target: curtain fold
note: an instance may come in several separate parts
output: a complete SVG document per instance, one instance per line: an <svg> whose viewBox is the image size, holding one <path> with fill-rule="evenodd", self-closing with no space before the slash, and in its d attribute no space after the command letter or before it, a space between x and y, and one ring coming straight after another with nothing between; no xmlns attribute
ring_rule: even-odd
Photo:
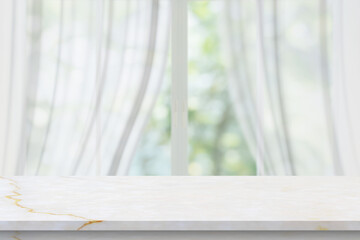
<svg viewBox="0 0 360 240"><path fill-rule="evenodd" d="M26 67L24 53L27 49L25 39L27 34L23 30L27 24L26 10L27 6L26 1L20 0L14 1L5 1L1 2L0 22L3 35L2 36L0 52L0 94L1 98L0 109L0 160L0 173L5 175L10 173L14 174L18 167L18 154L21 149L18 143L22 140L20 132L23 120L23 104L25 97L25 85L23 80L26 76Z"/></svg>
<svg viewBox="0 0 360 240"><path fill-rule="evenodd" d="M1 165L1 175L126 175L131 164L132 157L158 95L167 61L169 30L169 12L167 0L137 0L125 1L103 0L56 1L34 0L17 0L12 2L7 0L0 4L15 12L3 17L10 35L9 41L11 49L8 53L12 63L7 65L7 73L6 82L0 83L8 88L7 101L1 109L1 123L6 131L2 134L1 147L2 160ZM27 48L23 67L28 72L21 77L15 74L21 61L18 57L17 51ZM28 20L28 24L18 24L19 14ZM23 84L22 98L18 99L20 91L15 79ZM24 3L25 11L19 13L19 7ZM23 42L15 41L23 33ZM24 106L18 110L13 109L19 105ZM18 138L10 139L15 133ZM14 116L21 120L14 121Z"/></svg>
<svg viewBox="0 0 360 240"><path fill-rule="evenodd" d="M345 79L341 77L341 37L341 1L318 0L313 2L303 1L294 2L278 0L235 1L235 0L224 1L225 30L224 45L228 59L229 89L237 115L238 122L257 167L257 175L342 175L350 173L343 168L349 169L349 162L344 157L349 156L350 146L341 142L352 144L351 134L350 125L340 126L348 121L346 94L342 91ZM291 39L291 30L299 26L313 30L306 36L312 40L309 46L303 46L296 41L306 41L299 39ZM330 44L332 35L338 39L334 45ZM306 104L306 98L312 99L312 105ZM301 76L303 71L309 72L306 78ZM297 130L308 128L306 134ZM307 16L302 11L309 11ZM330 11L332 5L334 10Z"/></svg>

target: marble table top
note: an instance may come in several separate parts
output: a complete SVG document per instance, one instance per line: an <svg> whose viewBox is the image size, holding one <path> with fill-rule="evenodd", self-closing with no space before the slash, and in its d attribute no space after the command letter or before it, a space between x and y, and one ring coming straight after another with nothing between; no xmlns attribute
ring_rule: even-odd
<svg viewBox="0 0 360 240"><path fill-rule="evenodd" d="M219 230L360 230L360 178L354 177L0 177L0 231L23 231L27 230L42 231L67 231L76 230L85 231L89 230L108 231L137 230L202 230L206 231Z"/></svg>

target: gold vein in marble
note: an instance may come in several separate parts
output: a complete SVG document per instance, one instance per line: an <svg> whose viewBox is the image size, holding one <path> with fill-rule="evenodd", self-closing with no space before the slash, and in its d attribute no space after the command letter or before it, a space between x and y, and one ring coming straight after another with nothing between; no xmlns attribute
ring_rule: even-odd
<svg viewBox="0 0 360 240"><path fill-rule="evenodd" d="M21 196L19 192L20 188L16 181L12 179L3 177L0 176L0 178L6 180L10 182L9 184L14 187L15 190L11 191L13 194L4 196L8 199L12 200L17 207L24 209L31 213L43 214L61 216L68 216L81 219L88 221L76 229L81 230L87 226L92 224L97 223L103 222L103 220L97 220L91 219L73 214L64 214L58 213L44 212L36 211L36 210L29 207L25 206L20 203L22 200L21 198L17 198ZM15 235L15 238L13 239L17 239Z"/></svg>
<svg viewBox="0 0 360 240"><path fill-rule="evenodd" d="M318 225L317 230L322 231L328 231L329 229L325 227L321 226L319 226Z"/></svg>

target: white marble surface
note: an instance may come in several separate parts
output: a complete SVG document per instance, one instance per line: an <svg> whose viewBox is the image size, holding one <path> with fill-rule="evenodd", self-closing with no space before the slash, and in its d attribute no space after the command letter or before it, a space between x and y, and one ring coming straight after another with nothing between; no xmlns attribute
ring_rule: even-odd
<svg viewBox="0 0 360 240"><path fill-rule="evenodd" d="M356 231L303 231L218 231L132 231L131 232L125 231L38 231L16 232L0 232L0 239L3 240L81 240L359 240L360 232Z"/></svg>
<svg viewBox="0 0 360 240"><path fill-rule="evenodd" d="M8 177L0 179L0 231L38 231L103 230L107 231L138 230L252 230L360 230L360 178L352 177Z"/></svg>

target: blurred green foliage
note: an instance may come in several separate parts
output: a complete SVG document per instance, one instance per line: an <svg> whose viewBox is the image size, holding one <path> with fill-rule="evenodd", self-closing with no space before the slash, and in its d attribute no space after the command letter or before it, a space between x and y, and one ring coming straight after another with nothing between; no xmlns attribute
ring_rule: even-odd
<svg viewBox="0 0 360 240"><path fill-rule="evenodd" d="M217 3L213 3L209 1L195 1L189 3L189 119L189 171L191 175L255 175L255 165L252 157L240 131L228 89L228 78L222 58L223 54L221 34L219 30L219 24L221 21L218 11Z"/></svg>
<svg viewBox="0 0 360 240"><path fill-rule="evenodd" d="M189 175L255 175L255 163L241 134L231 101L228 89L228 81L222 58L221 40L218 27L219 16L216 12L216 5L206 1L195 1L189 3L189 51L188 71L189 81L188 85L189 91L188 107L189 121ZM170 175L170 138L171 134L170 123L170 80L168 76L155 108L147 130L137 152L131 174L138 175ZM172 71L169 67L168 72Z"/></svg>

